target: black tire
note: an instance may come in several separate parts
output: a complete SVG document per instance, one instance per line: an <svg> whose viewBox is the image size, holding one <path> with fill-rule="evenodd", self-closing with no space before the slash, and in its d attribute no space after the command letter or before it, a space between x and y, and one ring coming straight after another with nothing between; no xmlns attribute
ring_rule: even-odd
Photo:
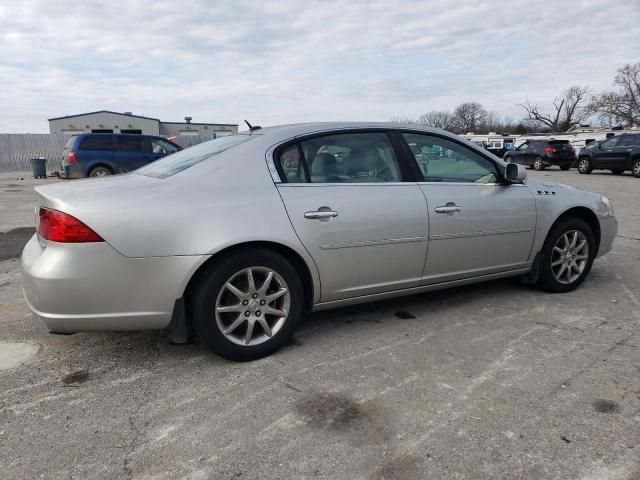
<svg viewBox="0 0 640 480"><path fill-rule="evenodd" d="M624 173L624 170L620 169L613 169L612 168L611 173L615 175L620 175Z"/></svg>
<svg viewBox="0 0 640 480"><path fill-rule="evenodd" d="M304 292L301 280L295 268L281 255L267 248L255 247L226 255L210 265L202 276L190 301L190 307L195 328L202 341L215 353L226 359L236 361L251 361L270 355L286 344L296 329L302 316L304 307ZM284 281L289 291L289 305L288 314L282 326L269 338L256 345L240 345L231 340L222 332L216 317L216 304L225 284L240 271L251 268L265 268L277 273ZM253 334L264 331L256 320ZM233 331L243 328L247 332L247 326L243 323Z"/></svg>
<svg viewBox="0 0 640 480"><path fill-rule="evenodd" d="M504 159L506 163L513 163L513 158L510 156L506 156Z"/></svg>
<svg viewBox="0 0 640 480"><path fill-rule="evenodd" d="M562 293L571 291L578 287L584 280L590 271L596 252L596 243L595 236L590 226L583 220L579 218L567 216L559 221L551 230L547 236L543 247L538 286L544 290L554 293ZM561 241L564 234L572 231L578 231L582 233L586 240L588 249L586 264L583 270L577 278L569 283L563 283L556 278L552 269L552 262L554 258L554 248L557 242Z"/></svg>
<svg viewBox="0 0 640 480"><path fill-rule="evenodd" d="M91 169L89 173L89 177L98 177L109 176L113 174L113 173L110 168L109 168L105 166L96 166Z"/></svg>
<svg viewBox="0 0 640 480"><path fill-rule="evenodd" d="M634 158L632 162L632 173L634 177L639 178L640 178L640 158Z"/></svg>
<svg viewBox="0 0 640 480"><path fill-rule="evenodd" d="M560 169L564 171L566 171L570 169L571 168L571 164L562 164L564 165L560 165Z"/></svg>
<svg viewBox="0 0 640 480"><path fill-rule="evenodd" d="M588 157L581 157L578 161L578 163L577 168L579 173L584 174L588 174L592 173L593 169L593 165L590 158Z"/></svg>
<svg viewBox="0 0 640 480"><path fill-rule="evenodd" d="M533 164L532 165L534 170L539 171L541 171L545 169L545 167L543 159L541 157L537 157L533 160Z"/></svg>

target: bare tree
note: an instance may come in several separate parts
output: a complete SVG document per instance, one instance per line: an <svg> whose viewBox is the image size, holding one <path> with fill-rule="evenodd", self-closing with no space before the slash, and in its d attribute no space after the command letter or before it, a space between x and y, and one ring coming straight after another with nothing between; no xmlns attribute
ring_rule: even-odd
<svg viewBox="0 0 640 480"><path fill-rule="evenodd" d="M601 122L610 127L615 123L621 123L628 127L635 125L640 125L640 62L632 65L628 64L618 69L613 84L618 87L618 91L610 92L603 92L592 101L589 105L590 112L598 116Z"/></svg>
<svg viewBox="0 0 640 480"><path fill-rule="evenodd" d="M393 123L411 124L420 123L414 119L404 116L393 116L395 117L391 117L389 121Z"/></svg>
<svg viewBox="0 0 640 480"><path fill-rule="evenodd" d="M587 102L589 98L589 88L585 86L573 86L563 92L561 96L554 99L551 111L543 112L538 105L527 100L522 104L518 104L527 111L528 119L545 126L554 131L566 131L571 127L578 124L588 118L591 112L587 107Z"/></svg>
<svg viewBox="0 0 640 480"><path fill-rule="evenodd" d="M419 123L430 127L439 128L446 130L453 130L455 124L453 115L448 111L430 111L419 117L418 122Z"/></svg>
<svg viewBox="0 0 640 480"><path fill-rule="evenodd" d="M455 128L458 132L463 133L474 132L485 123L485 120L487 116L487 111L483 108L481 104L474 102L466 102L455 108L453 115L455 124Z"/></svg>

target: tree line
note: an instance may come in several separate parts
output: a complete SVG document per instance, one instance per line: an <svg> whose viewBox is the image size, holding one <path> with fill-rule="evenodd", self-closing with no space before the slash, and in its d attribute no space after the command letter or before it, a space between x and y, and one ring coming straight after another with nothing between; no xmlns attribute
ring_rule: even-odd
<svg viewBox="0 0 640 480"><path fill-rule="evenodd" d="M574 127L588 123L593 126L628 128L634 126L640 126L640 63L624 65L618 69L613 81L613 90L593 94L588 86L571 86L555 97L550 105L545 106L527 99L518 104L524 111L524 118L516 121L508 117L501 117L498 113L486 110L479 102L466 102L459 105L452 111L442 110L428 112L416 119L404 117L394 117L390 121L419 124L442 129L461 134L472 132L479 134L491 132L521 134L543 132L564 132Z"/></svg>

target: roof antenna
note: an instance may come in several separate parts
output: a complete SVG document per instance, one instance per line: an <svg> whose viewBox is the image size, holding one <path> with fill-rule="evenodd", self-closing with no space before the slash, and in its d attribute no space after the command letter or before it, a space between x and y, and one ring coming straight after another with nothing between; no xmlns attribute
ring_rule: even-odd
<svg viewBox="0 0 640 480"><path fill-rule="evenodd" d="M248 127L249 127L249 131L253 131L261 129L261 127L259 126L253 126L246 120L244 120Z"/></svg>

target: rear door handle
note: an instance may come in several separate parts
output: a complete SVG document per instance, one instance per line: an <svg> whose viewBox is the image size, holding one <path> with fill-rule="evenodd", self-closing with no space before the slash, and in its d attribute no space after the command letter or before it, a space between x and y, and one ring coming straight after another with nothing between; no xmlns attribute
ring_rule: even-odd
<svg viewBox="0 0 640 480"><path fill-rule="evenodd" d="M309 211L304 213L304 217L307 219L311 219L328 220L331 218L338 216L338 212L331 210L318 210L316 211Z"/></svg>
<svg viewBox="0 0 640 480"><path fill-rule="evenodd" d="M452 202L448 202L445 206L439 206L435 208L435 212L438 213L444 213L450 215L454 215L459 212L461 211L461 207L457 206L456 204Z"/></svg>

